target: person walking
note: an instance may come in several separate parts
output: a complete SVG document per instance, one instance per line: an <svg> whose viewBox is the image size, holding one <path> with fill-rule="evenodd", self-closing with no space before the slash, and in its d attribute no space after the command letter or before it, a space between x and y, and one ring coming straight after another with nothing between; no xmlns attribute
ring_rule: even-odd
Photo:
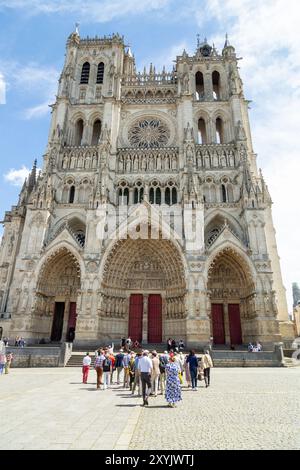
<svg viewBox="0 0 300 470"><path fill-rule="evenodd" d="M123 388L125 388L129 387L129 369L128 365L130 360L130 355L127 351L123 358L124 377L123 382Z"/></svg>
<svg viewBox="0 0 300 470"><path fill-rule="evenodd" d="M132 389L132 395L134 395L136 387L138 388L138 396L141 396L142 387L141 382L141 372L138 367L140 359L142 358L142 356L141 352L139 352L136 354L135 361L135 370L134 381Z"/></svg>
<svg viewBox="0 0 300 470"><path fill-rule="evenodd" d="M109 348L108 351L109 357L111 361L112 365L111 372L110 383L113 384L113 377L115 369L115 357L113 353L111 348Z"/></svg>
<svg viewBox="0 0 300 470"><path fill-rule="evenodd" d="M148 401L148 397L150 393L151 389L151 375L153 367L152 360L148 357L149 351L145 350L143 353L143 357L140 360L138 365L139 369L141 372L142 392L143 398L143 405L141 406L147 406L149 405ZM147 392L146 389L146 385L147 387Z"/></svg>
<svg viewBox="0 0 300 470"><path fill-rule="evenodd" d="M168 352L170 352L172 347L172 339L170 338L168 338L167 343L167 348Z"/></svg>
<svg viewBox="0 0 300 470"><path fill-rule="evenodd" d="M83 359L82 374L83 372L83 383L86 384L87 384L88 374L89 376L89 370L91 362L91 356L90 358L88 351Z"/></svg>
<svg viewBox="0 0 300 470"><path fill-rule="evenodd" d="M189 363L190 372L192 384L192 389L193 391L197 391L197 385L198 365L198 361L194 350L191 350L189 355L187 359L188 365Z"/></svg>
<svg viewBox="0 0 300 470"><path fill-rule="evenodd" d="M165 371L167 363L168 365L169 356L166 350L163 355L162 353L159 357L159 371L160 369L159 385L161 394L163 394L165 390L166 376Z"/></svg>
<svg viewBox="0 0 300 470"><path fill-rule="evenodd" d="M134 353L131 353L130 358L128 365L129 375L129 383L130 391L132 391L135 377L135 357Z"/></svg>
<svg viewBox="0 0 300 470"><path fill-rule="evenodd" d="M160 377L159 358L157 357L157 353L158 352L154 351L152 353L152 364L153 366L152 371L152 375L151 379L152 383L152 394L156 397L157 397L158 387L159 377Z"/></svg>
<svg viewBox="0 0 300 470"><path fill-rule="evenodd" d="M115 360L115 365L117 372L117 383L119 386L120 382L120 376L123 369L123 362L124 354L122 349L121 348L117 355L116 353Z"/></svg>
<svg viewBox="0 0 300 470"><path fill-rule="evenodd" d="M94 367L96 372L97 378L97 389L100 389L101 384L102 386L103 367L103 362L105 358L102 348L97 351L97 355L95 359Z"/></svg>
<svg viewBox="0 0 300 470"><path fill-rule="evenodd" d="M6 365L6 355L4 353L0 353L0 375L4 374L3 373L3 371Z"/></svg>
<svg viewBox="0 0 300 470"><path fill-rule="evenodd" d="M181 394L181 390L179 377L179 373L180 369L179 364L175 360L175 356L170 356L169 361L165 368L166 372L166 388L165 397L169 407L175 407L177 402L182 400Z"/></svg>
<svg viewBox="0 0 300 470"><path fill-rule="evenodd" d="M5 370L5 374L8 374L10 369L11 363L13 358L13 354L12 353L8 353L6 356Z"/></svg>
<svg viewBox="0 0 300 470"><path fill-rule="evenodd" d="M206 389L210 384L210 370L213 366L212 358L211 357L208 350L206 350L204 355L202 357L202 362L201 360L202 367L204 371L204 378L206 386Z"/></svg>
<svg viewBox="0 0 300 470"><path fill-rule="evenodd" d="M189 362L187 362L187 360L189 356L187 355L186 354L184 361L184 366L185 376L188 387L189 389L191 386L191 378Z"/></svg>
<svg viewBox="0 0 300 470"><path fill-rule="evenodd" d="M110 380L112 369L112 362L110 358L110 356L108 352L106 352L103 362L102 366L103 368L103 390L104 390L110 387Z"/></svg>

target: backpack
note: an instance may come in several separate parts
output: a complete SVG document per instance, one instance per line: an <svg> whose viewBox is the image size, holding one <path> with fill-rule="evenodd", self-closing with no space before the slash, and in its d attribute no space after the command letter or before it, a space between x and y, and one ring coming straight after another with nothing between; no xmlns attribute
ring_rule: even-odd
<svg viewBox="0 0 300 470"><path fill-rule="evenodd" d="M159 365L160 373L164 373L165 371L166 366L167 362L166 358L164 357L160 357L159 361Z"/></svg>
<svg viewBox="0 0 300 470"><path fill-rule="evenodd" d="M107 358L105 358L103 362L103 371L105 372L109 372L110 370L110 366L111 364L109 359Z"/></svg>

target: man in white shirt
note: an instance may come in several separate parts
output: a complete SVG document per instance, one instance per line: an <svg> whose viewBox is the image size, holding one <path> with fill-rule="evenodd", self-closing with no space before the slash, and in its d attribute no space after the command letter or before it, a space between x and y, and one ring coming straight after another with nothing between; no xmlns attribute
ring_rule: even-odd
<svg viewBox="0 0 300 470"><path fill-rule="evenodd" d="M89 372L89 368L91 363L91 359L88 352L87 352L85 357L83 359L83 365L82 369L83 377L83 383L85 383L86 385L87 381Z"/></svg>
<svg viewBox="0 0 300 470"><path fill-rule="evenodd" d="M143 405L141 406L148 406L148 397L151 391L151 375L153 367L152 360L148 357L149 351L145 350L143 353L143 357L139 360L138 367L141 373L142 390L143 400ZM147 386L147 393L146 390L146 384Z"/></svg>

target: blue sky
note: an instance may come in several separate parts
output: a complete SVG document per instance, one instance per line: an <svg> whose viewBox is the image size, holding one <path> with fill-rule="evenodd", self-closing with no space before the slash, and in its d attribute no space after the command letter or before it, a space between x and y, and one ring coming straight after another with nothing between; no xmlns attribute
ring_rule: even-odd
<svg viewBox="0 0 300 470"><path fill-rule="evenodd" d="M250 114L255 150L258 154L258 166L262 168L274 202L273 213L285 285L288 291L288 300L291 305L291 282L300 280L299 169L300 150L299 139L300 79L300 4L297 0L196 0L185 2L178 0L90 0L0 0L0 103L0 191L0 219L17 199L21 182L36 157L40 167L47 142L50 117L50 109L48 105L54 102L58 76L63 65L66 39L74 27L75 22L80 22L80 36L103 35L118 31L131 46L139 69L151 62L160 68L165 64L168 69L172 68L172 60L186 48L189 53L193 53L196 46L196 35L206 36L221 51L226 31L241 60L240 65L247 99L252 100Z"/></svg>

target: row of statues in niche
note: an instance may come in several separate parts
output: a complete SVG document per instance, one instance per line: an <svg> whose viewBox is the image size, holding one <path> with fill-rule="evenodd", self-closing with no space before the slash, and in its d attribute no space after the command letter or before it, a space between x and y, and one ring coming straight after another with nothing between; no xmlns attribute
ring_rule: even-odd
<svg viewBox="0 0 300 470"><path fill-rule="evenodd" d="M122 317L125 315L128 303L126 298L114 297L112 296L102 295L101 306L101 315L104 316Z"/></svg>
<svg viewBox="0 0 300 470"><path fill-rule="evenodd" d="M215 150L210 152L209 150L204 150L199 149L196 153L196 157L197 167L200 168L225 167L235 167L236 163L236 158L233 150L219 152Z"/></svg>
<svg viewBox="0 0 300 470"><path fill-rule="evenodd" d="M176 153L172 153L142 155L119 154L118 165L119 172L126 173L136 172L143 171L158 171L163 170L170 171L176 171L178 168L178 157Z"/></svg>
<svg viewBox="0 0 300 470"><path fill-rule="evenodd" d="M173 298L167 298L166 301L166 309L167 317L170 318L183 317L185 313L185 301L183 297L177 297Z"/></svg>
<svg viewBox="0 0 300 470"><path fill-rule="evenodd" d="M98 155L97 151L78 151L74 150L70 152L66 151L63 155L62 160L62 169L96 169L98 166Z"/></svg>

